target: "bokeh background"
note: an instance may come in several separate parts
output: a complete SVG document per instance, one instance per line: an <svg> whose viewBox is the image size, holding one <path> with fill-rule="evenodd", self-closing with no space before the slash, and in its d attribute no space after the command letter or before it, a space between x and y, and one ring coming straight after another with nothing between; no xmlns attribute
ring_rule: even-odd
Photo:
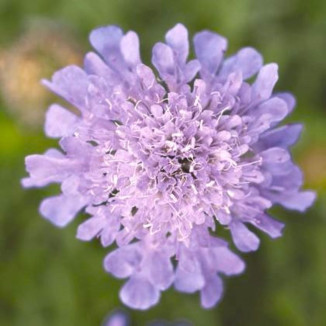
<svg viewBox="0 0 326 326"><path fill-rule="evenodd" d="M321 326L326 324L326 0L235 0L223 1L195 0L32 0L0 0L0 247L0 326L74 326L99 325L107 313L120 305L117 293L122 282L112 278L102 270L102 260L107 251L98 244L79 242L74 238L78 219L65 229L57 229L39 216L38 207L40 199L56 190L51 187L45 190L22 190L19 181L24 175L24 156L31 153L40 153L56 143L45 138L42 129L45 108L55 98L38 84L42 77L49 78L55 70L70 63L81 63L83 53L90 49L87 39L89 31L98 25L117 24L126 29L132 29L140 33L143 59L149 63L152 44L163 39L166 30L178 22L186 24L191 34L206 27L229 38L229 54L246 45L255 46L263 55L266 62L279 62L280 79L277 85L277 90L288 90L296 94L298 106L288 121L304 121L305 128L301 141L293 150L295 158L305 172L307 188L315 188L319 196L315 206L305 214L289 213L277 207L272 212L286 222L284 236L274 242L262 234L262 244L258 252L243 256L247 263L246 273L239 277L227 280L224 300L214 309L206 311L200 308L198 295L178 294L173 289L163 294L161 303L149 311L143 312L129 311L135 326L141 326L156 318L171 320L185 318L197 326L308 326Z"/></svg>

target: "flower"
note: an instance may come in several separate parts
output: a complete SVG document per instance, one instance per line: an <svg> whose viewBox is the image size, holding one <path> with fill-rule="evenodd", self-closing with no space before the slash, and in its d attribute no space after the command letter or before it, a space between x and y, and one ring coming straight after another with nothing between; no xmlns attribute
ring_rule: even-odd
<svg viewBox="0 0 326 326"><path fill-rule="evenodd" d="M128 314L123 311L119 310L116 310L109 315L103 324L103 326L130 326L130 320ZM169 323L165 321L154 321L147 325L152 326L192 326L186 321L178 321L170 323Z"/></svg>
<svg viewBox="0 0 326 326"><path fill-rule="evenodd" d="M45 130L48 137L60 138L61 151L52 148L43 155L31 155L26 158L26 167L31 177L22 180L25 187L42 187L50 183L60 183L62 194L44 200L40 207L41 214L57 226L66 226L82 208L91 216L78 227L77 238L86 241L98 237L105 248L115 242L118 246L108 254L104 261L105 270L118 278L128 278L120 293L120 298L127 306L137 309L146 309L158 303L161 292L173 285L179 291L189 293L200 291L201 303L204 308L213 307L221 298L223 290L220 274L235 275L244 271L244 262L229 249L227 243L216 236L215 231L222 228L229 229L235 246L242 252L255 251L259 245L259 238L248 228L248 224L261 230L273 238L280 237L284 224L268 216L266 212L273 204L279 204L289 209L303 211L313 203L316 194L310 191L301 191L302 177L300 169L292 162L289 149L298 139L302 126L298 124L277 126L294 109L295 101L292 94L272 92L278 77L277 64L264 65L261 55L252 48L248 47L225 59L226 39L210 31L199 32L194 38L194 48L197 59L187 61L189 49L187 29L180 23L166 33L165 43L158 42L153 49L152 61L161 79L156 78L151 68L142 63L139 52L139 40L136 33L131 31L125 34L116 26L101 27L90 33L90 42L100 55L91 52L86 55L83 69L76 66L69 66L55 73L51 81L43 81L46 86L79 109L80 115L75 115L56 103L51 106L46 114ZM245 81L258 74L252 84Z"/></svg>

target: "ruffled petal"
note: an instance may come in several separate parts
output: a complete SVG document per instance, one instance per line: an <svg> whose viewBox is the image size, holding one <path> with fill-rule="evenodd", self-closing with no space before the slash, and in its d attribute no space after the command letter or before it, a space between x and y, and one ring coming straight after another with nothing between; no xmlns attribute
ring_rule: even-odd
<svg viewBox="0 0 326 326"><path fill-rule="evenodd" d="M224 79L232 72L240 71L242 73L243 79L247 79L251 77L257 73L261 68L263 63L263 59L261 55L254 49L250 47L247 47L242 49L235 55L231 57L226 59L223 63L221 70L218 76L219 78Z"/></svg>
<svg viewBox="0 0 326 326"><path fill-rule="evenodd" d="M296 210L302 212L306 211L313 203L315 201L316 197L316 193L312 191L302 191L300 192L295 192L276 195L271 194L269 197L274 203L278 203L285 207L289 209Z"/></svg>
<svg viewBox="0 0 326 326"><path fill-rule="evenodd" d="M165 80L169 81L173 76L175 72L175 68L174 57L172 49L167 45L163 43L158 43L153 46L152 62L155 67L158 71L161 77Z"/></svg>
<svg viewBox="0 0 326 326"><path fill-rule="evenodd" d="M58 138L67 136L71 135L76 127L79 120L77 116L61 106L56 104L51 105L46 114L45 127L45 132L48 137L54 138Z"/></svg>
<svg viewBox="0 0 326 326"><path fill-rule="evenodd" d="M119 70L120 66L124 66L120 49L120 42L123 36L123 31L119 27L111 25L112 26L107 26L98 28L92 31L90 35L90 42L94 48L99 52L109 66L115 70Z"/></svg>
<svg viewBox="0 0 326 326"><path fill-rule="evenodd" d="M177 24L174 28L170 29L165 36L166 42L173 50L176 54L177 61L180 63L185 63L188 56L189 50L188 32L184 25L180 24Z"/></svg>
<svg viewBox="0 0 326 326"><path fill-rule="evenodd" d="M59 95L82 111L86 109L86 98L87 90L89 83L87 78L87 74L80 68L76 66L72 65L64 68L56 72L53 76L51 81L46 80L42 80L42 83L55 93Z"/></svg>
<svg viewBox="0 0 326 326"><path fill-rule="evenodd" d="M197 57L201 64L201 68L200 75L204 78L215 75L218 69L223 58L225 52L227 48L227 40L223 37L215 33L208 31L204 31L197 33L194 37L194 42L195 52Z"/></svg>
<svg viewBox="0 0 326 326"><path fill-rule="evenodd" d="M252 100L255 101L260 101L268 99L271 95L274 87L278 79L278 68L277 64L273 63L265 65L261 68L255 81L252 86Z"/></svg>
<svg viewBox="0 0 326 326"><path fill-rule="evenodd" d="M87 198L80 196L68 196L60 195L56 196L47 198L41 203L40 208L40 212L44 217L57 226L62 227L66 226L87 203Z"/></svg>
<svg viewBox="0 0 326 326"><path fill-rule="evenodd" d="M142 257L138 250L137 246L133 245L129 245L124 247L116 249L107 255L104 261L104 266L105 270L113 275L118 278L124 278L128 277L132 275L136 267L140 264Z"/></svg>
<svg viewBox="0 0 326 326"><path fill-rule="evenodd" d="M203 288L200 293L201 301L201 305L206 309L214 307L217 303L222 298L223 290L223 283L220 277L216 275L212 275L206 282L206 284Z"/></svg>
<svg viewBox="0 0 326 326"><path fill-rule="evenodd" d="M139 48L139 40L138 36L135 32L131 31L130 30L127 34L122 37L120 46L121 52L127 65L131 67L135 66L141 62Z"/></svg>
<svg viewBox="0 0 326 326"><path fill-rule="evenodd" d="M214 260L212 264L217 271L229 276L231 275L235 275L239 274L243 272L245 268L245 265L241 258L235 254L226 247L222 246L220 246L213 249Z"/></svg>
<svg viewBox="0 0 326 326"><path fill-rule="evenodd" d="M53 149L48 151L43 155L30 155L25 158L25 166L28 173L29 171L30 177L22 179L22 183L24 187L42 187L51 183L57 182L61 182L74 172L79 165L75 161L67 160L63 154L57 150Z"/></svg>
<svg viewBox="0 0 326 326"><path fill-rule="evenodd" d="M288 110L288 114L290 114L293 110L296 104L296 100L293 94L287 92L283 92L281 93L277 93L274 95L284 100L287 104Z"/></svg>
<svg viewBox="0 0 326 326"><path fill-rule="evenodd" d="M249 221L253 225L269 235L272 238L276 238L281 236L285 224L274 219L264 214L262 214Z"/></svg>
<svg viewBox="0 0 326 326"><path fill-rule="evenodd" d="M174 284L176 289L182 292L191 293L201 289L205 283L205 279L201 269L200 264L197 258L194 253L187 252L185 249L180 255L180 256L177 268L175 274L175 280Z"/></svg>
<svg viewBox="0 0 326 326"><path fill-rule="evenodd" d="M258 237L246 227L243 223L234 221L230 224L230 228L232 237L234 243L238 249L244 252L248 252L257 250L259 246L260 241Z"/></svg>
<svg viewBox="0 0 326 326"><path fill-rule="evenodd" d="M292 170L294 166L290 159L290 155L288 151L282 148L277 147L273 147L266 150L260 153L261 157L263 161L262 162L263 167L270 173L274 174L275 175L283 175L287 174Z"/></svg>
<svg viewBox="0 0 326 326"><path fill-rule="evenodd" d="M144 278L135 276L130 278L122 288L120 292L120 297L123 303L129 307L135 309L145 310L158 303L160 297L160 293L158 289Z"/></svg>
<svg viewBox="0 0 326 326"><path fill-rule="evenodd" d="M121 83L121 79L118 74L105 63L96 53L90 52L88 53L87 53L84 59L84 68L86 72L90 75L94 75L99 76L105 78L106 81L108 85L113 87L114 86L120 83Z"/></svg>
<svg viewBox="0 0 326 326"><path fill-rule="evenodd" d="M273 147L280 147L286 149L296 143L301 133L303 128L302 124L292 124L290 125L282 126L278 128L267 131L261 135L259 141L254 145L256 150L259 151L267 149Z"/></svg>
<svg viewBox="0 0 326 326"><path fill-rule="evenodd" d="M148 258L145 263L148 267L148 277L151 283L155 285L159 290L165 290L170 287L174 279L174 273L172 264L169 256L163 253L158 252L154 252Z"/></svg>
<svg viewBox="0 0 326 326"><path fill-rule="evenodd" d="M103 228L105 226L106 222L105 218L101 217L92 217L85 221L85 222L78 226L77 233L76 237L81 240L85 241L89 241L98 235Z"/></svg>

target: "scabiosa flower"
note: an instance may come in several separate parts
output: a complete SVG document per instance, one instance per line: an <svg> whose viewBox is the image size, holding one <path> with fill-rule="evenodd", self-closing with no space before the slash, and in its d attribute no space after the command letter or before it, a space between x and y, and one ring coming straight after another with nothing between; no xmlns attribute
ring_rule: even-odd
<svg viewBox="0 0 326 326"><path fill-rule="evenodd" d="M132 326L132 323L130 323L130 319L127 313L124 312L120 310L116 310L108 316L108 317L103 324L103 326ZM186 321L177 321L169 323L170 322L162 321L154 321L150 323L149 322L148 326L192 326Z"/></svg>
<svg viewBox="0 0 326 326"><path fill-rule="evenodd" d="M199 32L194 38L194 48L197 59L187 61L189 49L187 29L179 23L166 34L165 43L157 43L153 49L152 61L159 74L158 79L152 70L141 62L138 35L132 31L125 34L116 26L98 28L91 33L90 42L100 55L91 52L86 55L83 69L76 66L69 66L55 73L51 81L43 81L46 86L79 109L80 115L75 115L56 103L51 106L46 116L45 131L49 137L60 138L61 151L52 148L43 155L31 155L26 158L26 167L31 177L22 180L25 187L42 187L50 183L60 183L62 194L44 200L40 207L41 214L57 226L66 226L82 208L91 216L78 227L77 238L87 241L98 236L103 246L118 245L104 260L105 270L119 278L128 278L120 293L120 298L126 305L138 309L146 309L158 303L161 292L173 285L177 290L189 293L200 291L202 307L213 307L221 297L223 289L221 274L232 275L241 273L245 267L243 261L229 250L226 242L216 237L214 230L221 228L229 228L235 246L241 251L248 252L258 249L259 239L247 226L252 225L274 238L281 236L283 223L269 217L266 211L275 203L290 209L303 211L312 204L315 197L312 191L301 191L302 177L300 169L292 162L288 148L296 142L302 128L299 124L277 126L293 109L295 102L293 96L287 93L273 94L273 88L278 78L276 63L263 65L262 57L256 50L248 47L225 59L226 39L210 31ZM253 84L245 81L257 74Z"/></svg>

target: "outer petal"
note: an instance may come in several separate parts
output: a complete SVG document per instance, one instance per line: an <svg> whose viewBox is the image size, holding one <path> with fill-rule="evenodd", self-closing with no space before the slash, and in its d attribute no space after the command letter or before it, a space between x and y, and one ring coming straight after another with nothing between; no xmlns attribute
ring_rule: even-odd
<svg viewBox="0 0 326 326"><path fill-rule="evenodd" d="M303 212L307 209L312 205L316 198L316 193L312 191L303 191L301 192L295 192L291 193L281 194L277 196L276 195L272 196L271 194L270 199L276 203L278 203L285 207L289 209L297 210L301 212Z"/></svg>
<svg viewBox="0 0 326 326"><path fill-rule="evenodd" d="M175 280L174 284L176 289L182 292L191 293L201 289L205 285L205 280L201 269L200 264L195 254L195 253L188 252L185 248L180 255L180 259L176 271L175 276Z"/></svg>
<svg viewBox="0 0 326 326"><path fill-rule="evenodd" d="M166 43L174 50L176 54L177 60L180 63L185 63L188 56L189 50L188 32L184 25L180 24L177 24L176 26L167 32L165 39L166 39Z"/></svg>
<svg viewBox="0 0 326 326"><path fill-rule="evenodd" d="M284 227L284 223L282 223L264 214L259 216L254 219L249 221L252 224L266 233L272 238L276 238L281 236L282 235L282 231Z"/></svg>
<svg viewBox="0 0 326 326"><path fill-rule="evenodd" d="M61 106L56 104L51 105L46 114L45 128L45 132L48 137L57 138L71 135L76 127L79 119L77 116Z"/></svg>
<svg viewBox="0 0 326 326"><path fill-rule="evenodd" d="M60 196L50 197L44 200L43 201L40 206L40 211L43 216L57 226L62 227L66 226L75 216L79 210L83 208L87 203L87 199L81 196L70 196L58 195Z"/></svg>
<svg viewBox="0 0 326 326"><path fill-rule="evenodd" d="M243 223L234 221L230 224L230 228L232 236L234 243L238 249L244 252L254 251L258 249L259 245L260 242L258 237L247 228Z"/></svg>
<svg viewBox="0 0 326 326"><path fill-rule="evenodd" d="M222 281L220 277L216 275L212 275L206 282L206 284L202 290L201 291L201 303L203 307L207 309L215 306L217 302L221 299L223 292L223 285Z"/></svg>
<svg viewBox="0 0 326 326"><path fill-rule="evenodd" d="M247 47L242 49L235 55L225 60L222 66L221 70L219 74L219 78L225 79L230 73L237 71L241 71L244 80L251 77L258 72L261 68L263 63L263 59L261 55L254 49L250 47Z"/></svg>
<svg viewBox="0 0 326 326"><path fill-rule="evenodd" d="M91 32L90 37L90 42L95 49L99 52L104 59L109 65L109 66L115 70L120 70L118 69L124 66L124 64L120 49L120 42L123 36L123 32L119 27L115 26L108 26L102 27L96 29Z"/></svg>
<svg viewBox="0 0 326 326"><path fill-rule="evenodd" d="M66 100L76 106L79 110L84 110L86 105L85 100L87 92L88 84L87 74L80 68L76 66L72 65L64 68L56 72L53 76L51 82L46 80L42 81L44 85L54 92L61 96Z"/></svg>
<svg viewBox="0 0 326 326"><path fill-rule="evenodd" d="M203 31L194 35L194 40L195 52L197 57L202 65L201 74L204 77L215 75L222 60L225 51L227 47L227 40L223 37L215 33L208 31Z"/></svg>
<svg viewBox="0 0 326 326"><path fill-rule="evenodd" d="M86 72L90 75L94 75L104 77L109 86L115 86L121 83L121 79L117 73L112 69L96 54L92 52L88 52L90 53L87 53L84 59L84 68Z"/></svg>
<svg viewBox="0 0 326 326"><path fill-rule="evenodd" d="M132 308L136 309L145 310L158 303L160 296L160 292L156 287L146 280L140 277L134 277L130 278L122 288L120 292L120 297L123 303Z"/></svg>
<svg viewBox="0 0 326 326"><path fill-rule="evenodd" d="M174 76L173 75L175 72L175 66L173 52L171 48L165 44L163 43L156 43L153 48L152 61L153 64L160 74L161 77L165 79L168 75Z"/></svg>
<svg viewBox="0 0 326 326"><path fill-rule="evenodd" d="M66 159L64 155L60 151L54 150L50 150L43 155L31 155L26 157L25 160L26 170L29 172L30 176L29 178L25 178L21 181L24 187L41 187L54 182L61 182L76 170L77 166L76 162Z"/></svg>
<svg viewBox="0 0 326 326"><path fill-rule="evenodd" d="M135 66L140 63L141 63L139 49L139 40L138 36L135 32L131 31L122 37L120 46L121 52L125 60L125 61L130 67Z"/></svg>
<svg viewBox="0 0 326 326"><path fill-rule="evenodd" d="M260 70L256 80L252 86L252 100L255 101L259 101L268 99L271 95L274 87L278 79L278 68L277 64L273 63L265 65L261 70Z"/></svg>
<svg viewBox="0 0 326 326"><path fill-rule="evenodd" d="M105 270L113 275L118 278L125 278L131 276L135 269L140 263L142 258L136 246L134 245L129 245L115 250L107 255L104 261L104 266Z"/></svg>
<svg viewBox="0 0 326 326"><path fill-rule="evenodd" d="M150 261L149 261L144 264L148 266L148 278L152 284L154 284L160 290L166 290L172 283L174 279L174 273L172 264L169 256L168 256L163 253L154 252L149 257Z"/></svg>
<svg viewBox="0 0 326 326"><path fill-rule="evenodd" d="M282 126L278 128L268 131L261 135L259 140L257 144L255 144L255 149L258 151L264 150L273 147L280 147L286 149L296 143L301 133L303 128L302 124L292 124L290 125Z"/></svg>
<svg viewBox="0 0 326 326"><path fill-rule="evenodd" d="M284 149L276 147L274 147L266 150L260 153L261 156L263 160L262 163L263 167L270 173L274 174L275 175L283 175L287 174L292 170L294 166L290 159L290 154Z"/></svg>
<svg viewBox="0 0 326 326"><path fill-rule="evenodd" d="M103 228L105 226L106 222L105 218L101 217L92 217L87 220L78 227L76 237L81 240L85 241L89 241L99 234L99 233Z"/></svg>
<svg viewBox="0 0 326 326"><path fill-rule="evenodd" d="M292 93L283 92L281 93L274 94L278 97L282 99L287 103L288 109L288 114L290 114L293 110L296 104L296 100Z"/></svg>
<svg viewBox="0 0 326 326"><path fill-rule="evenodd" d="M239 274L243 272L245 268L245 265L243 261L235 254L226 247L222 246L213 249L214 256L214 260L212 263L212 267L214 267L217 271L229 276Z"/></svg>

